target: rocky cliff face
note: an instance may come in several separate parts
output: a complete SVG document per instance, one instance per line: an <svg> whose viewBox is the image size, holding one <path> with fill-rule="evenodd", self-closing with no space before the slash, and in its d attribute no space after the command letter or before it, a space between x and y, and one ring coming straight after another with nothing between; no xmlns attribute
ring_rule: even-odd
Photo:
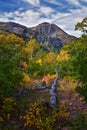
<svg viewBox="0 0 87 130"><path fill-rule="evenodd" d="M48 46L51 45L55 47L56 48L61 48L63 44L67 43L73 40L74 38L75 40L75 37L70 35L69 35L60 28L54 24L51 24L46 22L42 23L35 27L29 28L26 27L17 23L9 22L0 22L0 29L5 30L10 32L15 33L22 36L31 36L35 37L37 41L41 44L47 44Z"/></svg>

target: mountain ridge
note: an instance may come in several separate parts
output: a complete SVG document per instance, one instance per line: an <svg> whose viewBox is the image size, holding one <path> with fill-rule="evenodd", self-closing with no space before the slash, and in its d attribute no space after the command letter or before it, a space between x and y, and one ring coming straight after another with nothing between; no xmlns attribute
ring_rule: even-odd
<svg viewBox="0 0 87 130"><path fill-rule="evenodd" d="M47 44L48 46L52 46L51 45L55 47L55 48L59 48L60 49L63 45L64 44L65 44L75 39L76 39L76 37L68 34L59 27L57 25L46 22L41 23L38 25L34 27L27 27L18 23L12 22L0 22L0 29L13 33L17 34L21 36L29 37L33 36L32 37L36 38L37 42L39 42L41 44Z"/></svg>

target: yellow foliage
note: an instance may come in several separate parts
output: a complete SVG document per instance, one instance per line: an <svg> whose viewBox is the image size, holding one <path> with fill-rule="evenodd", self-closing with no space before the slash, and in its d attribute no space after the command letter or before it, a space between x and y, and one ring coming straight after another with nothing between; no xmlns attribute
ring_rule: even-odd
<svg viewBox="0 0 87 130"><path fill-rule="evenodd" d="M59 110L60 110L58 114L58 116L60 119L64 119L65 117L65 119L70 116L68 115L71 114L67 111L67 107L62 103L59 103Z"/></svg>
<svg viewBox="0 0 87 130"><path fill-rule="evenodd" d="M54 63L56 59L56 54L54 52L50 52L48 53L47 53L43 60L43 62L46 62L50 64L50 63Z"/></svg>
<svg viewBox="0 0 87 130"><path fill-rule="evenodd" d="M37 129L40 130L44 130L48 128L50 130L51 130L50 124L53 123L54 120L55 122L54 115L51 116L53 116L52 119L50 114L47 118L47 116L48 112L47 114L45 109L47 108L41 107L41 108L34 106L32 106L26 116L23 117L23 118L25 121L24 127L31 127L32 129L32 127Z"/></svg>
<svg viewBox="0 0 87 130"><path fill-rule="evenodd" d="M0 119L0 125L3 121L3 118L1 116Z"/></svg>
<svg viewBox="0 0 87 130"><path fill-rule="evenodd" d="M26 82L31 82L31 80L27 73L23 73L24 79L23 77L23 82L28 83Z"/></svg>
<svg viewBox="0 0 87 130"><path fill-rule="evenodd" d="M70 58L69 53L68 55L68 51L62 50L61 50L59 55L57 56L56 60L59 61L64 61L64 60L68 61Z"/></svg>
<svg viewBox="0 0 87 130"><path fill-rule="evenodd" d="M36 51L40 48L39 42L38 44L37 41L35 39L31 38L29 42L27 42L26 46L22 48L22 52L23 52L29 56L30 55L31 60L33 56L33 55L35 52Z"/></svg>
<svg viewBox="0 0 87 130"><path fill-rule="evenodd" d="M23 47L22 50L22 52L28 55L30 54L30 51L28 47Z"/></svg>
<svg viewBox="0 0 87 130"><path fill-rule="evenodd" d="M43 60L39 59L35 62L37 63L41 65L42 65L42 61Z"/></svg>
<svg viewBox="0 0 87 130"><path fill-rule="evenodd" d="M23 39L19 37L14 34L11 34L7 35L6 39L8 42L8 44L16 44L23 45L24 44L24 40Z"/></svg>
<svg viewBox="0 0 87 130"><path fill-rule="evenodd" d="M53 79L56 78L56 74L47 74L47 76Z"/></svg>
<svg viewBox="0 0 87 130"><path fill-rule="evenodd" d="M65 76L60 82L60 88L65 89L75 89L77 86L78 85L78 81L69 76Z"/></svg>
<svg viewBox="0 0 87 130"><path fill-rule="evenodd" d="M28 47L33 50L35 49L35 50L40 48L39 42L38 44L37 41L33 38L32 37L28 43L27 42L27 47Z"/></svg>
<svg viewBox="0 0 87 130"><path fill-rule="evenodd" d="M9 113L13 110L13 106L15 103L15 98L9 97L11 98L4 98L3 103L3 112ZM10 115L8 113L7 118L10 118Z"/></svg>
<svg viewBox="0 0 87 130"><path fill-rule="evenodd" d="M6 36L2 34L0 34L0 45L5 44L7 43L5 41L6 37Z"/></svg>
<svg viewBox="0 0 87 130"><path fill-rule="evenodd" d="M14 102L14 98L10 97L12 98L4 98L3 104L4 103L5 104L9 102Z"/></svg>
<svg viewBox="0 0 87 130"><path fill-rule="evenodd" d="M58 130L58 128L62 128L63 124L64 126L63 121L65 124L65 121L66 123L69 117L69 112L68 114L67 109L63 104L59 104L59 110L55 109L50 106L46 104L40 105L37 107L37 103L35 103L31 105L28 112L25 116L19 117L25 121L24 126L25 128L29 127L27 128L33 128L37 130L37 129L40 130L52 130L52 126L55 125L55 122L56 124L55 128L56 126L56 129L54 130Z"/></svg>
<svg viewBox="0 0 87 130"><path fill-rule="evenodd" d="M24 76L22 81L20 83L21 86L27 88L33 88L34 87L33 84L32 80L27 73L23 73L23 77Z"/></svg>
<svg viewBox="0 0 87 130"><path fill-rule="evenodd" d="M25 44L25 41L21 38L20 37L15 35L16 34L5 33L7 34L3 33L1 34L0 32L0 45L3 45L1 44L6 45L14 45L18 46L16 45L20 46Z"/></svg>
<svg viewBox="0 0 87 130"><path fill-rule="evenodd" d="M10 114L8 112L7 117L8 121L10 118Z"/></svg>

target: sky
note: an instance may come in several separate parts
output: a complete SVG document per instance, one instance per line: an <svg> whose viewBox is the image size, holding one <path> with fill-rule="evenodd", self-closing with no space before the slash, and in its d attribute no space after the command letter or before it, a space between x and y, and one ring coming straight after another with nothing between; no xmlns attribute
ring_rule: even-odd
<svg viewBox="0 0 87 130"><path fill-rule="evenodd" d="M81 33L80 31L76 31L74 30L76 23L82 21L83 18L87 17L87 0L0 0L0 21L4 22L8 22L9 21L18 23L24 25L28 27L32 27L37 25L43 22L47 22L56 24L57 25L66 32L71 35L73 35L78 37L82 34Z"/></svg>

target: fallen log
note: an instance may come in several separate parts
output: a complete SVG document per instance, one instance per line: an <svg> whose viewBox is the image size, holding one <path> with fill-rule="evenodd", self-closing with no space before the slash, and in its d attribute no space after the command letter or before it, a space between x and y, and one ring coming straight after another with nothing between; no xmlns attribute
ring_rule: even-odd
<svg viewBox="0 0 87 130"><path fill-rule="evenodd" d="M57 107L58 106L57 101L57 90L56 89L57 85L58 75L57 71L55 71L56 73L56 78L55 78L50 90L50 103L53 107Z"/></svg>
<svg viewBox="0 0 87 130"><path fill-rule="evenodd" d="M39 86L35 88L31 89L34 90L43 90L48 88L49 90L51 88L51 84L50 84L46 86Z"/></svg>
<svg viewBox="0 0 87 130"><path fill-rule="evenodd" d="M29 90L33 90L36 91L34 90L38 91L42 90L49 89L51 88L51 84L50 84L46 86L41 86L34 88L30 89L26 88L24 88L21 90L20 90L17 92L13 94L12 93L12 97L14 97L15 98L20 96L29 92Z"/></svg>

